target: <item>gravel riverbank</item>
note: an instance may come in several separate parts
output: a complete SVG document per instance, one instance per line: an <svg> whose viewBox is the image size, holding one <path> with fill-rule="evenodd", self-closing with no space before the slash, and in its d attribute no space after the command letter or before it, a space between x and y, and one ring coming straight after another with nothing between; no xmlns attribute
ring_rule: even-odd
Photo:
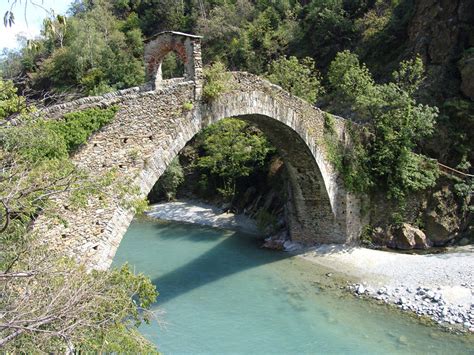
<svg viewBox="0 0 474 355"><path fill-rule="evenodd" d="M368 296L383 302L396 305L402 310L414 312L418 315L431 317L437 323L474 332L474 247L470 246L461 248L442 254L429 254L423 255L405 254L354 247L349 248L337 245L325 245L311 248L298 255L310 261L333 269L355 278L358 282L348 285L349 289L359 296Z"/></svg>
<svg viewBox="0 0 474 355"><path fill-rule="evenodd" d="M351 283L348 287L355 295L362 297L370 297L382 302L395 305L404 311L413 312L421 316L428 316L436 322L450 327L474 332L474 245L458 248L442 254L413 255L368 249L360 247L347 247L339 245L323 245L302 249L298 244L287 242L285 246L286 250L313 263L319 264L336 272L344 274ZM235 229L249 233L257 233L256 223L247 217L224 212L216 207L193 201L178 201L153 205L147 214L152 217L168 220L181 221L228 229Z"/></svg>
<svg viewBox="0 0 474 355"><path fill-rule="evenodd" d="M181 201L165 202L152 205L146 214L151 217L166 220L179 221L204 225L219 228L238 230L247 233L254 234L259 233L255 221L243 215L237 215L232 213L228 213L217 207L206 204L201 202L189 200L179 200Z"/></svg>

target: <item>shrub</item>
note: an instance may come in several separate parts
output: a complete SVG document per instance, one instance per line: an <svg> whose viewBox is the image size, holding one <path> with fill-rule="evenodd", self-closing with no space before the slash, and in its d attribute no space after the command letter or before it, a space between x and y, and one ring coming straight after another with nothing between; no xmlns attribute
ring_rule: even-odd
<svg viewBox="0 0 474 355"><path fill-rule="evenodd" d="M158 192L163 194L169 202L176 197L177 190L179 186L184 180L184 173L181 165L177 157L172 160L172 161L158 181L156 188Z"/></svg>
<svg viewBox="0 0 474 355"><path fill-rule="evenodd" d="M0 74L0 121L1 121L13 114L22 113L25 109L25 105L26 99L22 96L18 96L17 93L18 89L16 88L11 80L5 81L1 79L1 71Z"/></svg>
<svg viewBox="0 0 474 355"><path fill-rule="evenodd" d="M183 110L187 111L191 111L192 110L194 106L193 103L189 102L184 102L182 106Z"/></svg>
<svg viewBox="0 0 474 355"><path fill-rule="evenodd" d="M224 64L220 62L216 62L209 67L204 68L204 84L202 94L204 100L209 101L216 99L220 95L231 90L232 86L231 83L232 77L231 73L227 72Z"/></svg>
<svg viewBox="0 0 474 355"><path fill-rule="evenodd" d="M463 212L467 212L472 213L474 212L474 207L471 202L474 195L474 178L470 177L466 177L465 179L456 178L454 178L456 182L454 185L454 190L457 197L461 199L462 203L461 207ZM456 168L461 171L469 171L471 164L464 159Z"/></svg>
<svg viewBox="0 0 474 355"><path fill-rule="evenodd" d="M105 109L93 108L77 112L69 113L65 115L63 120L53 121L44 121L42 124L49 129L62 137L65 141L67 147L67 151L71 153L79 147L80 145L85 143L91 134L104 126L112 120L118 110L118 106L113 106Z"/></svg>
<svg viewBox="0 0 474 355"><path fill-rule="evenodd" d="M362 133L354 130L350 124L350 122L346 123L346 132L351 136L351 144L346 147L339 139L336 133L334 117L330 113L325 113L324 133L323 135L324 141L324 146L326 150L328 159L341 176L345 186L348 190L361 193L368 191L373 184L372 178L367 166L368 153L366 150L362 141Z"/></svg>
<svg viewBox="0 0 474 355"><path fill-rule="evenodd" d="M316 70L314 59L307 57L299 61L294 55L288 58L284 57L273 61L270 65L270 70L266 77L275 84L279 85L290 93L303 99L313 104L323 91L320 73Z"/></svg>
<svg viewBox="0 0 474 355"><path fill-rule="evenodd" d="M410 191L422 190L434 185L438 174L436 166L414 152L419 141L432 133L434 122L438 113L438 108L416 103L415 94L423 80L423 62L418 58L402 62L399 70L393 73L394 81L386 84L376 84L366 66L360 63L356 55L348 51L338 53L329 70L329 80L335 91L341 95L358 115L366 119L371 139L365 147L359 146L355 151L358 166L363 168L360 172L367 172L370 183L382 190L387 191L388 197L402 202Z"/></svg>

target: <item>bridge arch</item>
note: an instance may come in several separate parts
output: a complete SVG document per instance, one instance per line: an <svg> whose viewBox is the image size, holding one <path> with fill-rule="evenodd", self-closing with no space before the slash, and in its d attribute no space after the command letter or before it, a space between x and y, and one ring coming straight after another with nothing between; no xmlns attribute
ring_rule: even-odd
<svg viewBox="0 0 474 355"><path fill-rule="evenodd" d="M252 92L235 92L231 94L222 96L210 104L206 105L203 111L203 119L202 126L205 127L227 117L232 117L244 120L254 124L261 130L278 150L284 161L290 184L287 194L287 219L291 240L307 243L343 243L347 241L345 232L346 220L344 213L339 213L340 209L346 207L341 205L340 196L334 190L334 183L333 178L327 169L329 165L319 150L317 144L296 117L296 113L267 94L259 91Z"/></svg>
<svg viewBox="0 0 474 355"><path fill-rule="evenodd" d="M41 215L35 223L35 228L45 239L49 245L77 258L91 267L102 269L109 267L122 238L134 216L133 211L120 200L117 190L121 183L138 186L141 196L147 196L153 186L179 151L203 128L226 117L235 117L256 123L282 153L290 178L290 208L292 215L289 226L292 239L308 243L351 243L357 240L361 226L359 201L344 189L340 178L331 165L324 147L324 113L319 109L252 74L237 72L233 74L232 89L210 102L204 102L196 93L196 83L192 81L163 81L158 89L134 88L93 98L88 98L54 107L44 113L50 117L60 117L66 113L92 107L105 107L111 105L119 105L119 110L114 120L94 135L74 156L74 162L81 168L94 174L108 173L112 168L117 171L118 179L105 190L105 198L91 197L86 208L75 210L69 208L68 197L64 196L56 199L64 224ZM334 126L339 144L349 144L344 120L336 117Z"/></svg>

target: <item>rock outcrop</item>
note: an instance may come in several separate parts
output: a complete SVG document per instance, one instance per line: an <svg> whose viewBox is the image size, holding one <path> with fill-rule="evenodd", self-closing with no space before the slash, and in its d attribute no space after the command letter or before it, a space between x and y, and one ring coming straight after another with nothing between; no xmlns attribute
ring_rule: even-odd
<svg viewBox="0 0 474 355"><path fill-rule="evenodd" d="M395 249L405 250L416 249L429 249L433 244L423 231L407 223L402 223L404 224L390 226L386 228L377 227L373 231L371 237L372 243L378 246L386 246Z"/></svg>
<svg viewBox="0 0 474 355"><path fill-rule="evenodd" d="M473 74L471 64L458 68L457 63L468 48L474 46L474 2L470 0L454 0L450 1L426 0L416 0L415 4L414 13L408 28L409 41L407 46L410 53L417 53L421 55L428 67L428 77L434 94L440 99L457 95L461 86L463 94L472 99L472 90ZM459 68L462 78L462 85L459 79L460 75L456 73Z"/></svg>
<svg viewBox="0 0 474 355"><path fill-rule="evenodd" d="M443 188L432 195L431 200L424 215L424 221L425 231L427 235L433 242L435 246L441 246L458 236L462 221L460 217L459 208L458 204L452 191L445 185Z"/></svg>

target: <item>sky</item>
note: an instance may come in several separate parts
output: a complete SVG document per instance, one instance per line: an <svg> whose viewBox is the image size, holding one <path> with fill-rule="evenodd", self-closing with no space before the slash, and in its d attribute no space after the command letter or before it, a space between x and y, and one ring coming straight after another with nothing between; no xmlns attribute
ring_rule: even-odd
<svg viewBox="0 0 474 355"><path fill-rule="evenodd" d="M0 0L0 13L1 17L0 30L0 51L4 48L13 49L17 48L18 45L16 37L20 34L25 36L29 39L39 36L43 19L48 16L48 12L41 8L33 5L33 3L39 4L49 11L53 10L55 14L65 14L72 0L28 0L26 15L26 21L24 9L25 0L17 0L16 4L13 8L13 12L15 16L15 22L10 29L10 27L5 27L3 23L3 17L6 11L10 9L11 5L14 0Z"/></svg>

